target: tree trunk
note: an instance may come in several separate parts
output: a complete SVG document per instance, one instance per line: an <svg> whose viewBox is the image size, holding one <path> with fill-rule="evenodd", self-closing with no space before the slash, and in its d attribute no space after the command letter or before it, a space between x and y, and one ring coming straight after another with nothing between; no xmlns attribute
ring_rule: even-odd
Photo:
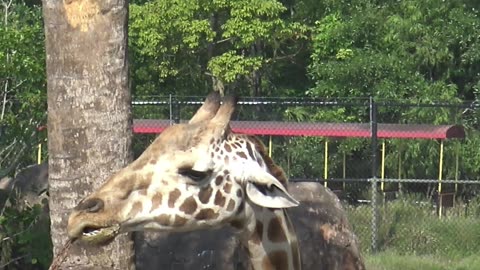
<svg viewBox="0 0 480 270"><path fill-rule="evenodd" d="M131 160L131 117L127 57L127 33L128 1L96 0L43 0L43 9L45 24L48 90L48 135L51 232L55 256L67 240L66 227L68 215L73 207L86 195L101 185L109 175L123 167ZM61 269L133 269L134 258L133 243L130 236L124 235L106 247L101 248L75 243Z"/></svg>

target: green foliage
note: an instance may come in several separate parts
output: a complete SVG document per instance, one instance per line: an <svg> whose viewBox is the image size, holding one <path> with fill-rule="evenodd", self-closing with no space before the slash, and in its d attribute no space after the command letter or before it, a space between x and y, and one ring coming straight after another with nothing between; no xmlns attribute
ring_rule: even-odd
<svg viewBox="0 0 480 270"><path fill-rule="evenodd" d="M230 83L234 82L240 76L248 76L251 72L259 69L262 65L262 57L251 57L245 58L244 56L238 55L233 51L229 51L217 57L214 57L208 64L209 69L215 77L222 78L224 82Z"/></svg>
<svg viewBox="0 0 480 270"><path fill-rule="evenodd" d="M296 40L305 38L306 27L297 22L290 22L281 18L286 9L281 3L274 0L260 1L243 0L239 1L209 1L188 0L172 1L156 0L141 4L132 4L130 8L130 47L133 54L133 83L135 95L146 95L157 94L160 89L163 94L170 93L196 95L204 89L212 89L211 76L226 84L237 83L249 84L249 79L254 73L272 66L284 54L278 49L286 47L282 44L287 40Z"/></svg>
<svg viewBox="0 0 480 270"><path fill-rule="evenodd" d="M476 98L480 79L479 58L480 17L477 9L467 7L464 1L450 1L446 4L435 0L427 1L410 0L398 2L354 1L349 4L331 1L321 1L325 12L316 19L312 39L312 49L309 73L316 86L306 92L312 97L347 98L354 100L358 98L373 97L378 101L392 101L414 103L434 103L441 101L458 104L462 98ZM438 174L438 144L421 141L409 141L408 144L394 139L388 146L392 159L387 160L387 171L394 172L398 171L397 156L403 156L404 176L415 178L436 178ZM378 121L383 123L438 124L462 123L463 116L460 110L449 109L379 106ZM470 155L462 155L465 175L471 178L476 178L480 172L473 164L477 164L477 154L471 152L469 145L477 145L478 136L469 136L460 152L467 151ZM322 114L313 114L309 119L332 119L336 122L342 122L350 116L350 121L368 122L368 115L360 108L353 108L344 112L338 111L334 117ZM473 126L477 127L478 112L473 111L467 115L467 128ZM451 179L455 176L451 168L443 175ZM369 155L371 150L368 145L364 145L363 156ZM448 155L446 164L453 164L452 155ZM469 135L475 135L476 131L470 131ZM348 154L355 151L346 149Z"/></svg>
<svg viewBox="0 0 480 270"><path fill-rule="evenodd" d="M36 128L40 125L45 125L46 101L45 56L43 27L41 14L41 6L21 1L5 1L1 6L0 19L0 178L6 175L13 176L17 168L34 163L36 156L35 146L37 142L45 140L46 132L38 132ZM0 247L1 251L0 262L0 268L13 269L32 269L47 268L51 260L51 248L48 219L39 219L41 209L36 206L23 209L6 206L2 206L0 214Z"/></svg>
<svg viewBox="0 0 480 270"><path fill-rule="evenodd" d="M0 264L7 269L32 269L36 268L47 269L51 263L52 257L52 245L50 237L49 223L48 218L39 204L34 206L21 209L9 206L4 207L0 216L0 247L1 257Z"/></svg>
<svg viewBox="0 0 480 270"><path fill-rule="evenodd" d="M480 246L480 224L478 218L479 205L477 201L471 202L468 206L458 201L455 207L447 209L447 216L440 219L436 213L432 203L423 196L416 196L405 194L405 195L380 207L379 215L378 246L380 250L392 252L397 254L442 256L454 259L476 254ZM371 241L371 232L364 229L371 227L371 215L372 211L370 206L347 206L346 208L350 222L360 239L363 250L369 250ZM469 211L464 211L468 207Z"/></svg>
<svg viewBox="0 0 480 270"><path fill-rule="evenodd" d="M336 4L332 4L332 12L317 21L312 41L313 47L311 58L310 73L317 86L308 93L317 96L358 97L373 96L379 98L414 98L420 101L446 100L451 101L458 97L472 97L473 86L479 81L478 68L471 65L480 61L478 44L479 32L479 11L465 8L461 1L451 1L447 4L437 1L417 1L416 0L377 4L373 1L366 1L362 4L343 5L343 9L336 9Z"/></svg>
<svg viewBox="0 0 480 270"><path fill-rule="evenodd" d="M46 101L45 59L43 28L41 17L41 8L37 6L28 6L20 1L14 1L8 8L4 5L0 17L0 169L0 178L7 173L11 174L12 170L2 170L16 167L15 163L23 162L30 165L35 155L21 155L27 153L34 153L30 148L36 141L44 139L47 134L35 132L36 127L45 123Z"/></svg>

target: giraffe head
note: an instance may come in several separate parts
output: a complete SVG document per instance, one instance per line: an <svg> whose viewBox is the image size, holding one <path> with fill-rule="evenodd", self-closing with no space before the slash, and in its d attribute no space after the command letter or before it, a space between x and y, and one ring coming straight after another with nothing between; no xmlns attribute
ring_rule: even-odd
<svg viewBox="0 0 480 270"><path fill-rule="evenodd" d="M287 192L283 184L268 172L265 161L252 142L247 136L230 133L229 123L236 104L236 97L225 97L222 105L218 92L213 92L188 123L175 125L168 128L152 143L138 159L112 176L97 190L82 200L74 209L69 218L67 230L69 237L95 243L106 243L122 232L147 230L170 231L190 231L205 228L219 227L228 224L245 224L251 207L286 208L295 206L299 203Z"/></svg>

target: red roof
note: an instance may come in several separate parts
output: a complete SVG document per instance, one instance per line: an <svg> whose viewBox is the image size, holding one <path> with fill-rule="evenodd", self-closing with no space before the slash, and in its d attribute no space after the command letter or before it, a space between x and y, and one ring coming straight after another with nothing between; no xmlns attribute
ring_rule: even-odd
<svg viewBox="0 0 480 270"><path fill-rule="evenodd" d="M261 121L232 121L231 125L233 132L254 135L298 136L340 137L371 137L370 123L309 123L287 122ZM462 126L456 125L437 125L415 124L378 124L378 129L377 134L378 138L393 138L416 139L434 139L465 138L465 132ZM146 134L150 133L160 133L172 123L168 120L136 119L133 124L133 132Z"/></svg>

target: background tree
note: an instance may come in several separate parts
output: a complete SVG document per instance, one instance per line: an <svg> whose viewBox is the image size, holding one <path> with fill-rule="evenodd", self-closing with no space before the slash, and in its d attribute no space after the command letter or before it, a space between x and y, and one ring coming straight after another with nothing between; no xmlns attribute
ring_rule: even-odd
<svg viewBox="0 0 480 270"><path fill-rule="evenodd" d="M130 44L133 66L133 90L135 95L147 95L158 94L161 88L162 94L170 93L196 95L205 93L213 87L215 80L225 87L234 86L244 95L260 96L274 92L278 95L278 91L274 91L274 79L280 74L273 67L281 67L281 63L290 61L301 49L307 28L302 24L284 18L287 10L279 1L271 0L258 2L250 0L233 1L206 1L186 0L176 1L154 0L131 5Z"/></svg>
<svg viewBox="0 0 480 270"><path fill-rule="evenodd" d="M39 3L27 3L22 1L2 0L0 4L0 182L9 177L13 178L23 168L36 162L36 155L35 146L46 138L46 132L38 132L37 127L46 123L46 113L45 54L43 42L44 38L42 25L41 10ZM49 225L48 218L38 218L42 207L25 205L17 198L13 192L0 190L0 269L32 269L49 266L51 259L51 243L49 237Z"/></svg>
<svg viewBox="0 0 480 270"><path fill-rule="evenodd" d="M40 6L32 4L27 4L21 1L2 0L0 4L0 128L0 179L7 175L12 176L17 169L27 166L35 161L35 155L31 155L31 150L37 143L45 138L45 134L37 131L38 126L45 124L46 97L45 70L44 63L45 57L43 41L44 39ZM32 44L39 44L33 47Z"/></svg>
<svg viewBox="0 0 480 270"><path fill-rule="evenodd" d="M316 18L311 43L312 48L308 70L313 86L306 92L310 97L333 99L355 102L367 102L366 97L372 97L381 102L428 103L447 102L451 104L461 104L462 100L474 100L478 94L480 51L479 43L480 31L480 18L478 10L468 1L418 1L350 1L348 5L343 2L321 1L318 5L323 9L309 8L301 3L313 4L307 1L297 1L296 5L305 18ZM464 148L470 155L464 156L462 172L474 178L478 173L478 155L469 150L478 145L478 134L472 125L476 114L469 109L465 115L464 110L448 108L424 108L383 106L379 110L379 122L389 123L434 124L446 124L459 123L466 124L469 134ZM437 164L432 160L438 160L438 143L421 141L399 141L391 141L394 150L391 156L403 155L404 177L433 178L438 174ZM330 122L368 122L369 115L364 106L350 106L307 110L303 109L289 110L287 116L291 119L307 119ZM369 141L348 140L350 142L340 142L339 155L344 151L355 157L369 156ZM316 143L310 142L313 147L307 147L308 154L299 154L296 164L308 164L311 154L323 152L322 139L316 139ZM396 171L398 158L387 159L387 171ZM354 171L361 172L366 163L360 162ZM454 169L446 171L445 177L453 179ZM321 175L321 165L315 171L308 171L312 175ZM447 151L454 152L454 144L450 144ZM447 164L454 162L453 157L447 157ZM309 144L300 141L301 148Z"/></svg>
<svg viewBox="0 0 480 270"><path fill-rule="evenodd" d="M128 80L127 41L127 29L128 1L96 1L92 0L64 1L44 0L43 5L46 39L48 91L48 136L51 232L55 255L67 240L65 228L69 212L84 196L102 184L109 175L123 167L131 160L130 149L131 143L130 94ZM113 243L103 248L89 247L87 250L76 244L71 250L64 267L76 269L133 269L133 245L129 235L123 235Z"/></svg>

